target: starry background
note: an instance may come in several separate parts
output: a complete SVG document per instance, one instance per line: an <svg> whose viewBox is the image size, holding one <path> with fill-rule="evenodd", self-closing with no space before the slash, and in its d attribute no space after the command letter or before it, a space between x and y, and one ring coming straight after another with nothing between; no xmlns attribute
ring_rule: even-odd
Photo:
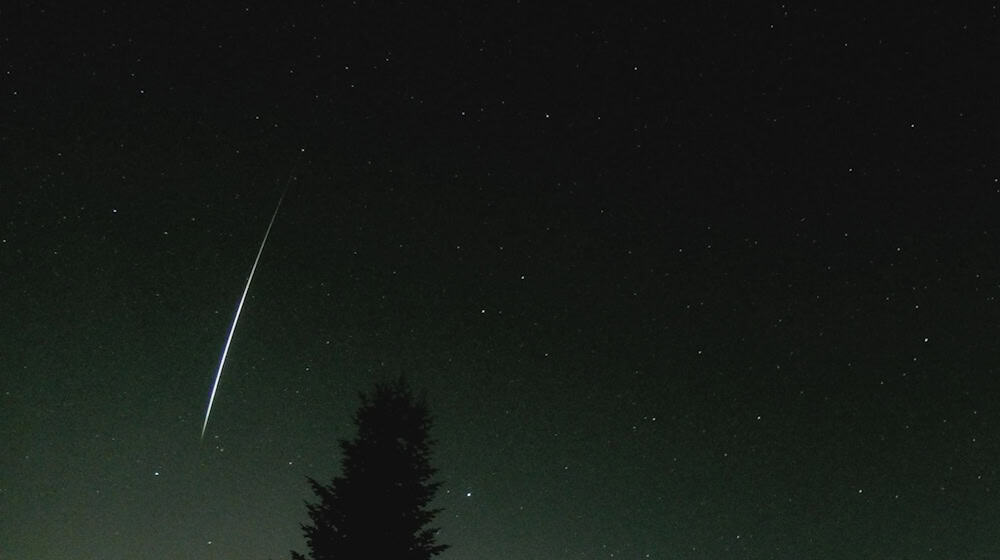
<svg viewBox="0 0 1000 560"><path fill-rule="evenodd" d="M998 362L1000 169L997 164L998 6L991 3L850 12L791 3L669 5L516 2L456 3L433 11L417 3L304 3L284 8L95 2L80 8L23 0L0 8L0 559L275 559L303 546L307 475L326 480L338 471L337 437L350 437L358 392L401 373L426 392L436 421L440 540L453 546L442 558L524 559L549 558L996 558L1000 553ZM250 290L205 439L199 442L202 417L227 329L267 222L286 183L289 189Z"/></svg>

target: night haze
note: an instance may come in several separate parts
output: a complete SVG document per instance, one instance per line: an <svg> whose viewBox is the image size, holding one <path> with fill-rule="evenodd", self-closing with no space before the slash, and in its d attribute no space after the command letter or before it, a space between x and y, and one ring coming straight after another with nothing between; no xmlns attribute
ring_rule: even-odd
<svg viewBox="0 0 1000 560"><path fill-rule="evenodd" d="M0 9L0 560L279 558L303 550L310 477L328 482L340 467L339 438L352 438L359 393L402 375L425 396L433 422L439 537L448 559L990 559L1000 557L999 469L1000 178L996 83L1000 9L996 4L856 10L788 4L554 3L501 2L430 9L417 3L313 2L307 7L221 6L95 2L80 8L25 0ZM246 295L211 411L206 418L213 383L244 287Z"/></svg>

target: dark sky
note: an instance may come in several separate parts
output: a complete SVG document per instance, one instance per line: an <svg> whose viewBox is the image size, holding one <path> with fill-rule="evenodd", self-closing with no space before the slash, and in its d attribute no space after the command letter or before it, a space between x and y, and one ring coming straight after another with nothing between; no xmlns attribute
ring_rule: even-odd
<svg viewBox="0 0 1000 560"><path fill-rule="evenodd" d="M333 2L292 8L96 2L74 9L57 2L19 1L0 11L0 559L274 559L301 549L308 475L326 481L338 471L337 438L351 437L358 392L401 373L425 390L436 422L441 541L453 545L442 559L1000 558L1000 380L1000 262L997 70L1000 66L997 4L846 11L787 3L605 3L472 2L431 11L422 3ZM226 334L265 229L285 186L289 187L248 294L204 441L198 435Z"/></svg>

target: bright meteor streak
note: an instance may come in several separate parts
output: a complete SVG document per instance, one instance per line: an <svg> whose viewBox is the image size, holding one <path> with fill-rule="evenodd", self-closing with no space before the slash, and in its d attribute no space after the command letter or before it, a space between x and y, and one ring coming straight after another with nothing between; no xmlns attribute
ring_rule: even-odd
<svg viewBox="0 0 1000 560"><path fill-rule="evenodd" d="M237 307L234 318L229 331L218 368L216 372L201 431L201 439L203 439L214 402L224 366L237 324L245 302L250 286L270 232L287 190L287 185L286 190L282 194L273 213L258 251Z"/></svg>

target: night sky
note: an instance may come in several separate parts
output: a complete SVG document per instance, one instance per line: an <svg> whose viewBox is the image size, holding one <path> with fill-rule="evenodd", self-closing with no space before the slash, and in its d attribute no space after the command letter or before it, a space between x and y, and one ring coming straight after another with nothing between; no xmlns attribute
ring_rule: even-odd
<svg viewBox="0 0 1000 560"><path fill-rule="evenodd" d="M293 7L95 1L82 8L25 0L0 9L0 559L287 559L289 549L302 550L309 476L328 481L339 470L338 438L352 437L359 392L402 373L428 396L434 427L444 559L994 559L1000 557L1000 180L998 120L1000 9L994 2L851 11L789 3L604 3L469 2L433 10L418 2L332 2ZM286 185L288 189L246 300L203 442L199 436L208 396L233 314L268 222Z"/></svg>

